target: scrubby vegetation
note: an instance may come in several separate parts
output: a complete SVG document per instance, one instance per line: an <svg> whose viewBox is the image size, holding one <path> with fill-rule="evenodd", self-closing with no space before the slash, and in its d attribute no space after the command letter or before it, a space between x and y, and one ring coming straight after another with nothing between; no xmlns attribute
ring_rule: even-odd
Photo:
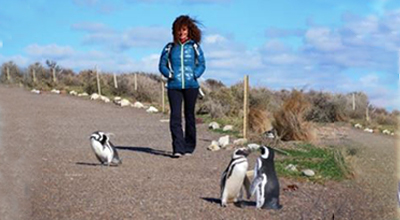
<svg viewBox="0 0 400 220"><path fill-rule="evenodd" d="M263 87L251 87L249 95L249 103L250 107L249 124L252 134L258 135L268 130L273 126L281 140L300 140L309 141L314 138L313 123L349 122L353 124L358 123L371 128L380 130L387 129L394 131L398 124L399 111L388 112L387 110L370 105L367 95L361 92L356 92L345 94L334 94L327 92L313 90L309 91L287 90L273 91ZM0 82L4 84L13 84L43 90L59 89L68 92L73 90L90 94L97 91L96 73L92 70L83 70L77 73L72 70L59 67L55 62L47 61L45 66L40 63L31 64L28 68L21 68L11 61L2 64L1 69ZM239 82L231 86L227 86L218 80L208 79L201 85L206 96L198 101L196 113L206 121L216 120L223 124L231 124L237 129L234 134L240 135L243 124L243 83ZM100 79L102 94L108 96L121 96L136 101L147 102L160 105L161 99L161 88L163 79L160 74L154 74L135 72L119 74L117 78L118 89L114 86L114 74L102 72ZM137 89L135 89L135 75L137 79Z"/></svg>

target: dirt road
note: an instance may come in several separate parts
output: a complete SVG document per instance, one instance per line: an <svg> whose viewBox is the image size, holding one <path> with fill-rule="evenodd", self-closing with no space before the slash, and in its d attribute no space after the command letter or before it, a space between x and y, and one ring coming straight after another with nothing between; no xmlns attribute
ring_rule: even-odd
<svg viewBox="0 0 400 220"><path fill-rule="evenodd" d="M339 183L329 182L324 185L301 182L280 178L281 186L281 202L285 208L279 211L255 210L253 202L249 201L243 209L232 206L223 209L219 205L219 184L220 176L230 160L231 151L210 152L205 149L212 139L216 139L219 135L208 132L205 124L198 126L198 145L194 156L177 159L170 158L171 142L168 125L159 121L168 117L161 114L148 114L143 109L123 108L110 104L64 95L45 94L37 95L18 88L8 88L0 85L0 157L2 164L0 168L0 211L1 219L331 219L333 215L338 219L393 219L395 211L395 167L394 138L383 136L374 137L352 130L356 138L345 143L358 149L358 155L355 180L350 180ZM108 167L100 166L90 148L88 137L92 132L99 130L115 133L112 142L118 147L123 163L121 167ZM282 190L286 185L295 183L299 186L299 190L292 192ZM249 159L252 168L257 155L252 155Z"/></svg>

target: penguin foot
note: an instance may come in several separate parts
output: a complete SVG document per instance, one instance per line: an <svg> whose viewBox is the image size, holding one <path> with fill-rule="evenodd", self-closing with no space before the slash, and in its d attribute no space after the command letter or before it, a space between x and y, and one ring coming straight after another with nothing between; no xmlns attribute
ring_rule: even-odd
<svg viewBox="0 0 400 220"><path fill-rule="evenodd" d="M239 208L244 208L244 203L243 205L242 201L236 201L238 202L234 202L234 205Z"/></svg>
<svg viewBox="0 0 400 220"><path fill-rule="evenodd" d="M278 203L273 203L275 204L269 204L261 208L263 209L270 210L270 209L274 210L278 210L282 208L283 206Z"/></svg>

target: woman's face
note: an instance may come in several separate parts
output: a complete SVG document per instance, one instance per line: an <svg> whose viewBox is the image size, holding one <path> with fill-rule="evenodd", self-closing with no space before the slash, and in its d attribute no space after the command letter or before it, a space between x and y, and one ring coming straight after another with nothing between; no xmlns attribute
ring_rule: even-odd
<svg viewBox="0 0 400 220"><path fill-rule="evenodd" d="M188 38L188 28L185 26L184 26L178 31L178 35L181 42L183 42L187 40Z"/></svg>

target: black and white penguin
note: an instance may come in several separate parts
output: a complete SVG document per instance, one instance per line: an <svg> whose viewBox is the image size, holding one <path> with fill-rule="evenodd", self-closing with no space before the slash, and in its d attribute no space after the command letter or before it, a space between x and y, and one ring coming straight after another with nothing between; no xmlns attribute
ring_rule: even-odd
<svg viewBox="0 0 400 220"><path fill-rule="evenodd" d="M243 185L248 166L248 162L247 157L251 151L245 148L239 148L233 152L231 161L226 169L223 173L221 179L221 206L225 208L228 202L232 202L236 203L241 196L242 198L242 193L241 189Z"/></svg>
<svg viewBox="0 0 400 220"><path fill-rule="evenodd" d="M257 160L254 170L254 178L250 190L252 196L256 192L256 207L264 209L279 209L283 207L279 203L280 188L274 165L274 151L271 147L260 146L261 156Z"/></svg>
<svg viewBox="0 0 400 220"><path fill-rule="evenodd" d="M97 159L104 165L118 165L122 163L122 160L120 159L115 147L114 146L110 141L109 135L105 133L100 131L96 131L90 136L91 146L95 154Z"/></svg>

